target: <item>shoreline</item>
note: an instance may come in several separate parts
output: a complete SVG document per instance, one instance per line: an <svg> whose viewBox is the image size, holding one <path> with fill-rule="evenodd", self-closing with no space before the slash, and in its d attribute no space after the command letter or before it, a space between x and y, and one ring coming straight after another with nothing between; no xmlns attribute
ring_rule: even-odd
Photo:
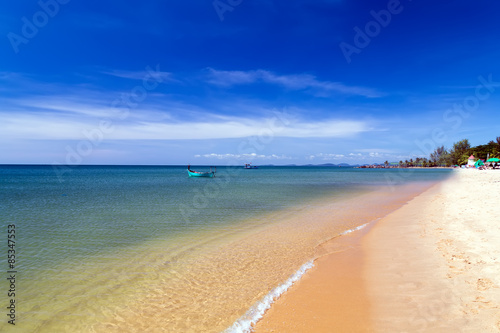
<svg viewBox="0 0 500 333"><path fill-rule="evenodd" d="M500 194L492 193L486 200L484 196L468 196L467 192L471 186L484 188L486 193L492 192L494 182L500 185L500 173L465 170L459 170L456 174L424 191L364 230L340 241L349 243L350 249L339 254L334 252L315 260L315 267L278 299L264 316L254 327L256 332L302 332L304 328L317 332L329 332L333 330L355 332L409 331L414 332L467 331L500 332L500 283L495 266L500 259L500 229L490 217L500 215L498 204ZM328 246L335 247L339 239L333 239ZM475 225L480 220L482 226Z"/></svg>
<svg viewBox="0 0 500 333"><path fill-rule="evenodd" d="M405 198L414 196L431 186L432 182L424 181L414 185L403 184L395 190L389 186L377 186L369 187L370 191L360 191L334 200L322 198L301 206L289 208L261 217L273 222L248 231L222 242L218 241L200 256L183 263L172 263L177 275L184 278L173 280L175 284L166 279L161 283L156 284L151 292L145 292L141 298L128 303L121 309L92 327L96 332L119 332L125 330L135 331L168 326L171 332L199 331L208 332L221 332L229 329L264 299L267 295L272 294L274 289L279 288L295 275L301 267L312 259L325 254L325 245L329 240L337 238L347 230L354 229L367 222L374 221L404 202ZM332 223L332 212L336 212L335 223ZM147 299L149 307L140 307ZM359 209L360 203L367 209Z"/></svg>
<svg viewBox="0 0 500 333"><path fill-rule="evenodd" d="M309 277L309 272L316 270L316 261L326 260L331 252L351 254L348 250L351 246L351 242L345 240L353 238L369 229L377 220L404 204L409 200L435 184L424 181L400 186L396 189L387 186L379 187L369 192L363 193L336 203L331 203L327 200L311 206L302 211L286 217L288 232L292 231L289 227L301 225L300 239L314 230L313 252L310 253L308 260L313 260L315 266L307 270L306 274L301 273L302 267L297 266L296 270L273 287L267 293L263 294L240 315L224 332L250 332L253 327L261 321L262 315L255 315L264 308L264 313L275 310L275 304L283 298L305 278ZM297 281L289 287L287 286L285 292L275 293L276 290L287 284L290 279ZM280 243L278 234L274 233L272 243ZM324 225L320 234L316 233L318 225ZM329 236L325 237L325 233L330 234L333 230L338 230ZM292 278L297 274L301 275L300 279ZM288 328L279 330L289 332ZM332 221L332 213L335 213L335 217ZM359 209L360 205L366 209ZM283 234L282 228L279 232Z"/></svg>
<svg viewBox="0 0 500 333"><path fill-rule="evenodd" d="M337 274L337 271L324 270L324 268L329 268L328 262L332 260L329 254L336 253L335 260L336 264L340 260L350 261L352 268L352 259L361 266L361 257L357 252L361 249L352 247L353 239L359 239L362 234L366 233L369 228L373 225L371 222L343 232L338 236L339 240L335 242L328 241L321 245L328 253L306 263L284 283L274 289L229 328L223 333L244 332L249 332L261 321L264 316L275 311L273 305L293 286L301 284L304 275L310 272L319 270L320 274L325 275ZM288 315L311 315L310 309L307 305L307 302L316 298L313 297L308 300L303 298L300 302L303 306L298 312L294 308L291 314L289 311ZM347 286L353 286L352 282L348 281L344 281ZM307 326L303 325L300 330L308 330ZM364 312L357 310L356 313L361 316ZM340 278L344 279L346 274L339 274ZM314 284L314 282L308 281L309 285ZM307 275L307 279L311 279L311 275ZM280 331L285 328L281 326ZM315 272L312 276L319 273Z"/></svg>
<svg viewBox="0 0 500 333"><path fill-rule="evenodd" d="M314 261L314 267L310 270L284 294L272 304L271 308L265 313L263 318L253 326L253 332L257 333L270 332L315 332L322 333L330 332L334 329L340 332L370 332L371 323L366 319L371 317L370 303L366 296L366 290L363 276L359 274L365 264L365 260L362 254L361 240L375 224L371 222L367 227L322 244L328 252Z"/></svg>
<svg viewBox="0 0 500 333"><path fill-rule="evenodd" d="M274 302L263 318L253 326L255 332L331 332L332 328L339 331L360 332L372 332L372 326L369 320L371 311L371 300L367 297L368 292L365 281L365 277L362 273L366 263L365 249L362 245L362 241L380 221L393 212L398 210L412 200L436 185L436 183L422 187L422 183L415 183L411 185L405 185L406 189L400 188L394 192L400 194L393 197L382 214L365 221L366 227L358 231L347 234L342 233L337 237L327 240L318 246L316 259L314 261L315 266L310 270L284 294ZM364 209L359 212L369 209L367 205L363 205ZM354 214L350 218L357 218Z"/></svg>

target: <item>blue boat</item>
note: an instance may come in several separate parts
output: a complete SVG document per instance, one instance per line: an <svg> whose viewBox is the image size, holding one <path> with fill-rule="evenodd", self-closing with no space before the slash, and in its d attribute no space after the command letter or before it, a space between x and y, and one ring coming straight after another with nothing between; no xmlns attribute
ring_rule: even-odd
<svg viewBox="0 0 500 333"><path fill-rule="evenodd" d="M216 167L214 167L214 171L212 171L212 167L210 167L210 171L208 172L201 172L195 171L190 169L190 165L189 164L187 170L189 177L208 177L210 178L215 177L216 169Z"/></svg>
<svg viewBox="0 0 500 333"><path fill-rule="evenodd" d="M247 163L249 164L245 164L244 169L258 169L258 167L256 166L252 166L251 163Z"/></svg>

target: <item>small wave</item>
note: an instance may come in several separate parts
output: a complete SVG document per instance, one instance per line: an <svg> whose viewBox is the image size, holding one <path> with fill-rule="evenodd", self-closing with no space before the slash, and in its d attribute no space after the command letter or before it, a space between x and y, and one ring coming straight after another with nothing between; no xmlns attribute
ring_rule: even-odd
<svg viewBox="0 0 500 333"><path fill-rule="evenodd" d="M274 300L278 298L306 273L306 271L314 266L313 261L311 260L305 264L283 284L275 288L260 301L254 305L230 327L222 333L249 333L253 331L253 325L257 323L262 318L264 314L271 306ZM363 229L371 223L369 222L352 229L346 230L338 235L344 235Z"/></svg>
<svg viewBox="0 0 500 333"><path fill-rule="evenodd" d="M362 225L352 229L347 230L339 234L341 235L345 235L350 233L356 231L360 230L367 226L370 223L366 223Z"/></svg>
<svg viewBox="0 0 500 333"><path fill-rule="evenodd" d="M306 271L314 266L313 261L310 261L301 266L299 270L290 277L286 282L270 291L264 298L253 306L229 328L224 331L224 333L247 333L252 332L254 324L263 317L265 311L269 309L272 303L304 275Z"/></svg>

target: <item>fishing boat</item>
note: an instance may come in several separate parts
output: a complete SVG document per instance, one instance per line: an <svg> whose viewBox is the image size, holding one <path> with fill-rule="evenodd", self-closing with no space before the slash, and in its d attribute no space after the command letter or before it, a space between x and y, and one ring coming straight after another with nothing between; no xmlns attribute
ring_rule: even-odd
<svg viewBox="0 0 500 333"><path fill-rule="evenodd" d="M214 171L212 171L212 167L210 167L210 171L208 172L201 172L195 171L190 169L190 165L189 164L187 170L189 177L208 177L210 178L215 177L216 169L216 167L214 167Z"/></svg>
<svg viewBox="0 0 500 333"><path fill-rule="evenodd" d="M258 167L256 166L252 166L251 163L247 163L249 164L245 164L244 169L258 169Z"/></svg>

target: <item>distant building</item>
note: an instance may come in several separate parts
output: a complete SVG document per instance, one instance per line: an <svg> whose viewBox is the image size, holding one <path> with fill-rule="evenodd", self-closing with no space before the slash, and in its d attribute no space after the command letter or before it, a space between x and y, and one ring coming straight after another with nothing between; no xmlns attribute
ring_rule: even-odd
<svg viewBox="0 0 500 333"><path fill-rule="evenodd" d="M472 154L468 159L467 167L474 167L475 162L475 158Z"/></svg>

